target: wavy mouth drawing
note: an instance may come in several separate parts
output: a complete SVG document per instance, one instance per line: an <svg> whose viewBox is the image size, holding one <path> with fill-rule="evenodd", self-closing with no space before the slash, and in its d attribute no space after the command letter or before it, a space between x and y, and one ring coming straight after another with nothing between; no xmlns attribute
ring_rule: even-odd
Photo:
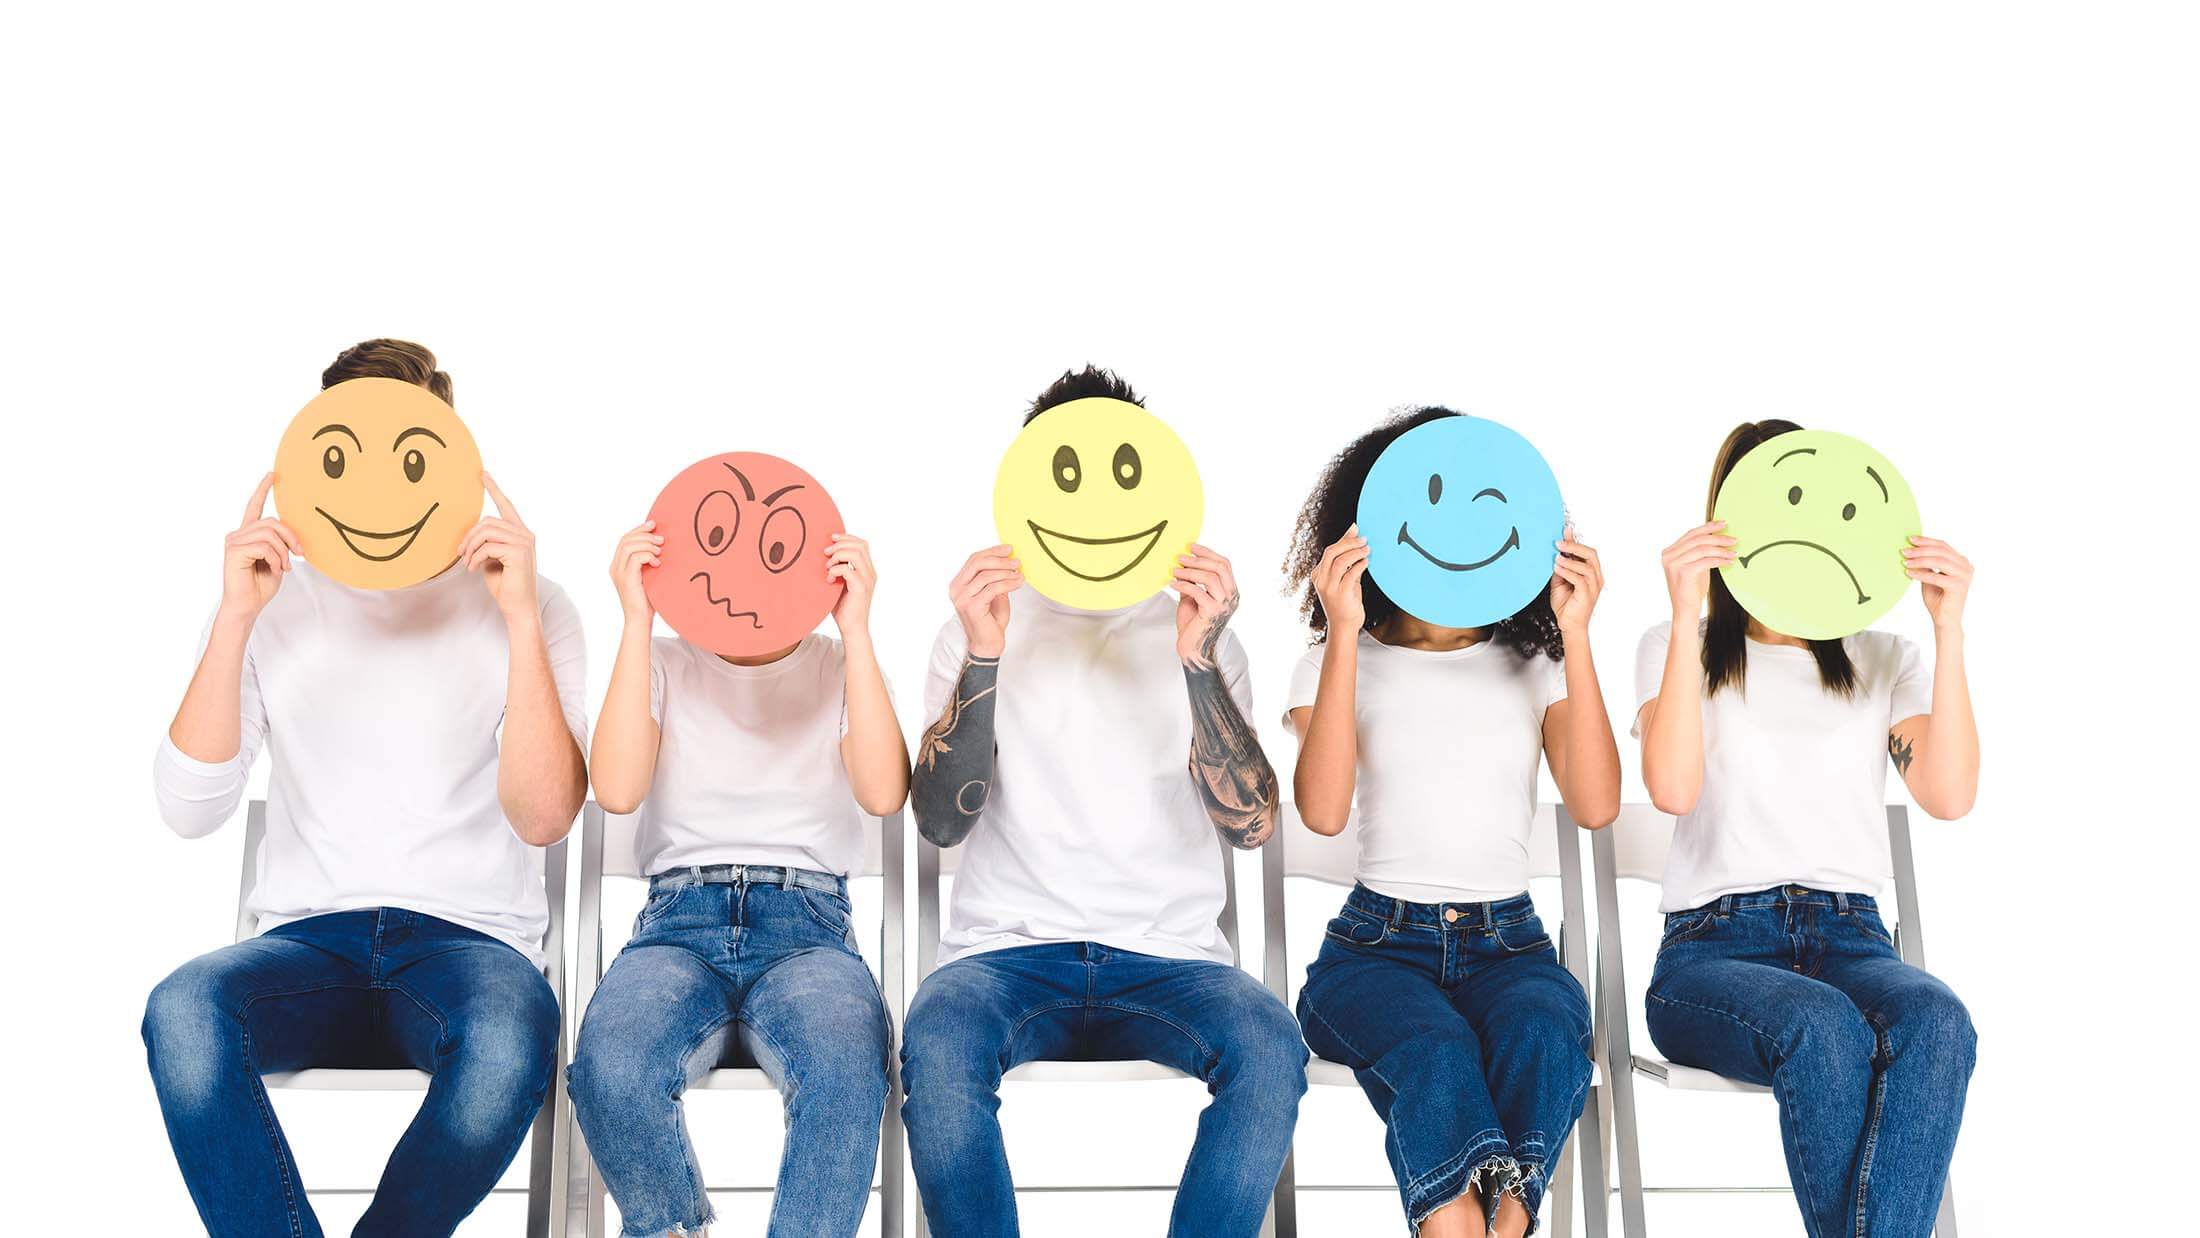
<svg viewBox="0 0 2200 1238"><path fill-rule="evenodd" d="M1122 576L1136 567L1157 544L1169 521L1164 520L1148 529L1132 534L1106 538L1083 537L1046 529L1027 519L1027 523L1042 551L1058 566L1073 576L1090 582L1105 582ZM1113 547L1137 544L1137 552L1119 567L1104 574L1091 574L1071 566L1055 548L1050 539L1087 547Z"/></svg>
<svg viewBox="0 0 2200 1238"><path fill-rule="evenodd" d="M759 614L753 610L735 610L730 599L717 597L713 591L711 578L706 571L697 571L691 575L690 582L700 580L703 585L703 591L708 601L724 609L729 618L747 617L751 619L753 627L760 630L762 626Z"/></svg>
<svg viewBox="0 0 2200 1238"><path fill-rule="evenodd" d="M1750 553L1737 557L1737 565L1746 569L1751 561L1766 551L1780 546L1802 546L1818 551L1830 558L1843 569L1856 593L1856 604L1868 603L1871 599L1863 590L1854 573L1840 556L1823 545L1800 539L1782 539L1766 543Z"/></svg>
<svg viewBox="0 0 2200 1238"><path fill-rule="evenodd" d="M438 502L432 504L419 521L407 528L392 532L370 532L346 525L318 506L313 509L332 525L350 550L361 558L376 562L387 562L399 557L409 549L429 519L440 506ZM370 553L355 542L355 538L383 542L402 539L396 549L382 554Z"/></svg>
<svg viewBox="0 0 2200 1238"><path fill-rule="evenodd" d="M1520 545L1517 526L1513 527L1505 543L1495 552L1486 558L1470 563L1456 563L1439 558L1428 551L1409 535L1407 523L1402 522L1398 535L1398 543L1409 546L1433 564L1447 571L1461 572L1477 570L1494 562Z"/></svg>

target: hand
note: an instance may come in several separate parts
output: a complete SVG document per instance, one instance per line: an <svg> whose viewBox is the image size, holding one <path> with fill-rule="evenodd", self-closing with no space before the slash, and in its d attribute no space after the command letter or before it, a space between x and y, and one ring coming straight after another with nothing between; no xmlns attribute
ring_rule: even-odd
<svg viewBox="0 0 2200 1238"><path fill-rule="evenodd" d="M828 563L827 579L843 581L844 591L831 613L844 642L855 636L868 637L868 622L871 604L875 594L877 575L865 540L841 533L834 534L825 555Z"/></svg>
<svg viewBox="0 0 2200 1238"><path fill-rule="evenodd" d="M1912 545L1902 550L1908 578L1919 582L1921 599L1937 630L1959 630L1963 610L1974 573L1972 563L1946 542L1925 536L1911 537Z"/></svg>
<svg viewBox="0 0 2200 1238"><path fill-rule="evenodd" d="M1210 549L1195 543L1179 559L1179 566L1171 581L1179 592L1176 652L1186 667L1203 670L1212 668L1221 633L1240 603L1240 596L1229 561Z"/></svg>
<svg viewBox="0 0 2200 1238"><path fill-rule="evenodd" d="M649 625L654 616L654 609L648 599L641 580L641 568L660 566L664 536L654 534L654 520L648 520L626 532L617 545L609 570L627 623Z"/></svg>
<svg viewBox="0 0 2200 1238"><path fill-rule="evenodd" d="M1604 580L1598 553L1592 548L1573 539L1573 530L1569 528L1566 536L1556 544L1559 552L1550 586L1551 606L1562 634L1586 635L1590 616L1603 588Z"/></svg>
<svg viewBox="0 0 2200 1238"><path fill-rule="evenodd" d="M298 536L282 521L264 516L265 507L275 476L271 471L262 478L246 509L241 525L225 538L221 611L238 618L253 619L273 597L291 566L290 555L303 553Z"/></svg>
<svg viewBox="0 0 2200 1238"><path fill-rule="evenodd" d="M1312 574L1312 582L1323 613L1327 632L1333 636L1355 637L1364 624L1365 611L1362 581L1367 569L1369 550L1366 540L1358 535L1356 523L1349 527L1345 534L1325 550Z"/></svg>
<svg viewBox="0 0 2200 1238"><path fill-rule="evenodd" d="M458 558L469 571L481 571L485 585L506 621L537 616L536 595L535 536L522 522L516 509L485 470L480 477L497 511L497 516L483 518L462 540Z"/></svg>
<svg viewBox="0 0 2200 1238"><path fill-rule="evenodd" d="M973 554L951 581L948 594L966 634L969 654L980 658L998 658L1005 648L1005 630L1010 617L1009 594L1024 584L1024 577L1009 545L997 545Z"/></svg>
<svg viewBox="0 0 2200 1238"><path fill-rule="evenodd" d="M1689 531L1662 552L1663 568L1675 615L1692 623L1699 615L1707 592L1709 575L1713 568L1734 562L1737 539L1724 535L1725 521L1711 521Z"/></svg>

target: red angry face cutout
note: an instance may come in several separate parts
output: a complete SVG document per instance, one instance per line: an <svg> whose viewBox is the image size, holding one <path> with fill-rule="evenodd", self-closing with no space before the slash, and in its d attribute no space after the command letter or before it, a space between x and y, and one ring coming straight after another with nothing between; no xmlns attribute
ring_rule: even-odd
<svg viewBox="0 0 2200 1238"><path fill-rule="evenodd" d="M701 648L723 655L746 656L787 648L812 632L840 599L844 586L827 578L827 554L833 534L845 532L840 512L819 483L797 466L771 455L741 452L712 456L685 469L662 490L649 514L664 541L659 567L643 569L643 586L651 604L675 631Z"/></svg>

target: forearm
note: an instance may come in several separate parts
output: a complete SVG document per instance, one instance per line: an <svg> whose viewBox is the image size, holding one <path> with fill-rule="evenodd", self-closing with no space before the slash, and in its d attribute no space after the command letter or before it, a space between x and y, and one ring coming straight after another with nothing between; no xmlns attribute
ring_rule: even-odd
<svg viewBox="0 0 2200 1238"><path fill-rule="evenodd" d="M652 785L661 732L650 712L651 629L648 621L629 621L623 630L604 703L592 737L588 771L598 799L606 812L625 815L636 810Z"/></svg>
<svg viewBox="0 0 2200 1238"><path fill-rule="evenodd" d="M939 847L959 845L976 825L984 809L994 774L996 694L999 658L970 656L965 660L943 712L922 737L912 773L909 797L921 836Z"/></svg>
<svg viewBox="0 0 2200 1238"><path fill-rule="evenodd" d="M1562 757L1553 763L1554 779L1570 815L1581 827L1599 829L1617 818L1620 801L1620 766L1615 737L1608 717L1586 632L1564 634L1564 670L1567 689L1563 731L1559 740Z"/></svg>
<svg viewBox="0 0 2200 1238"><path fill-rule="evenodd" d="M1254 733L1231 696L1218 666L1209 657L1202 666L1186 662L1184 669L1193 720L1190 774L1211 820L1229 842L1240 849L1258 848L1273 836L1278 814L1278 780Z"/></svg>
<svg viewBox="0 0 2200 1238"><path fill-rule="evenodd" d="M873 647L867 635L851 637L844 635L845 667L844 697L848 730L842 741L842 757L855 799L866 813L883 818L901 807L909 793L910 777L908 754Z"/></svg>
<svg viewBox="0 0 2200 1238"><path fill-rule="evenodd" d="M498 768L498 798L516 834L529 845L546 846L565 836L586 792L586 776L581 751L563 716L539 619L532 615L508 624L509 664L506 706Z"/></svg>
<svg viewBox="0 0 2200 1238"><path fill-rule="evenodd" d="M1642 731L1644 781L1654 804L1662 811L1678 815L1693 809L1701 792L1703 773L1703 752L1701 635L1692 616L1686 620L1676 615L1657 699L1651 703Z"/></svg>
<svg viewBox="0 0 2200 1238"><path fill-rule="evenodd" d="M1356 782L1357 756L1356 711L1356 639L1332 639L1326 643L1317 684L1316 698L1306 721L1294 774L1294 795L1301 819L1318 833L1333 835L1342 831L1349 818Z"/></svg>
<svg viewBox="0 0 2200 1238"><path fill-rule="evenodd" d="M1975 801L1980 763L1980 748L1964 663L1963 634L1959 630L1941 632L1938 636L1931 711L1927 718L1921 751L1917 753L1913 794L1929 815L1948 820L1968 814Z"/></svg>
<svg viewBox="0 0 2200 1238"><path fill-rule="evenodd" d="M240 687L252 619L224 614L216 616L205 648L168 731L171 742L186 755L203 763L222 763L237 757L241 746Z"/></svg>

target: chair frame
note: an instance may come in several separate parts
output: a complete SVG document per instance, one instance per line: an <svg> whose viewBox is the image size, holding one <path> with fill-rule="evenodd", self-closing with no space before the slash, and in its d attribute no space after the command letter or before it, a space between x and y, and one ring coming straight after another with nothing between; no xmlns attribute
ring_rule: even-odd
<svg viewBox="0 0 2200 1238"><path fill-rule="evenodd" d="M1264 981L1278 999L1290 1005L1285 883L1292 878L1316 880L1334 887L1349 888L1353 881L1297 860L1290 843L1298 842L1300 856L1310 844L1295 811L1287 810L1279 824L1279 837L1271 841L1263 854ZM1584 879L1579 844L1580 829L1561 804L1538 806L1538 818L1548 817L1556 856L1555 872L1538 863L1531 877L1560 879L1562 911L1557 945L1560 960L1590 999L1593 1018L1601 1024L1604 1009L1592 986L1585 947ZM1600 1064L1573 1138L1569 1138L1550 1179L1551 1232L1558 1238L1569 1238L1573 1232L1572 1174L1577 1147L1584 1138L1593 1149L1604 1144L1605 1074ZM1297 1238L1296 1192L1395 1191L1395 1184L1300 1184L1295 1181L1295 1140L1277 1187L1277 1238ZM1608 1234L1606 1168L1601 1155L1580 1160L1588 1179L1583 1195L1585 1228L1595 1238ZM1358 1086L1348 1067L1315 1056L1308 1065L1309 1085ZM1328 847L1356 846L1356 819L1339 834L1323 841Z"/></svg>
<svg viewBox="0 0 2200 1238"><path fill-rule="evenodd" d="M1676 1065L1632 1050L1616 884L1623 878L1659 884L1675 820L1646 804L1623 805L1621 819L1592 839L1598 902L1599 1060L1612 1097L1623 1233L1626 1238L1645 1238L1644 1193L1697 1194L1789 1193L1792 1187L1648 1187L1643 1184L1634 1083L1637 1074L1669 1089L1709 1093L1769 1095L1771 1089ZM1899 922L1892 929L1899 958L1913 966L1925 969L1923 932L1907 807L1892 803L1886 807L1890 856ZM1958 1238L1952 1171L1944 1188L1934 1229L1937 1238ZM1631 835L1659 831L1621 857L1619 830ZM1606 1008L1615 1013L1609 1022L1600 1016Z"/></svg>
<svg viewBox="0 0 2200 1238"><path fill-rule="evenodd" d="M905 1010L904 928L905 818L902 809L878 820L876 869L868 867L853 877L877 876L883 881L878 965L881 994L889 1012L889 1091L882 1119L877 1192L880 1198L881 1238L900 1238L904 1234L906 1143L900 1114L901 1090L899 1071L890 1065L897 1060L899 1022ZM574 1001L572 1007L574 1037L607 967L603 943L602 889L607 822L601 806L591 801L583 811ZM589 1153L575 1113L567 1101L568 1138L572 1151L567 1161L565 1230L577 1238L603 1238L606 1224L606 1188ZM688 1091L777 1091L766 1072L755 1066L719 1066L688 1087ZM746 1195L774 1193L776 1186L708 1187L708 1192ZM631 874L612 875L647 880Z"/></svg>
<svg viewBox="0 0 2200 1238"><path fill-rule="evenodd" d="M560 1021L554 1080L529 1131L530 1167L528 1187L493 1187L491 1194L527 1194L527 1238L563 1238L566 1230L564 1211L553 1206L556 1186L565 1179L569 1154L562 1115L566 1102L562 1067L566 1060L564 937L566 881L566 845L563 839L542 851L544 888L548 904L548 922L542 946L545 976L559 1005ZM432 1076L427 1072L409 1069L312 1068L298 1071L262 1073L263 1085L272 1090L307 1091L426 1091ZM248 806L234 938L240 942L258 936L257 919L247 908L258 877L258 860L266 829L267 801L255 798ZM313 1188L306 1195L371 1195L376 1188Z"/></svg>
<svg viewBox="0 0 2200 1238"><path fill-rule="evenodd" d="M959 870L962 847L942 849L919 835L917 839L917 985L937 969L942 925L941 881ZM1146 1061L1041 1061L1023 1063L1005 1074L1002 1082L1105 1083L1164 1081L1191 1078L1172 1068ZM1224 880L1225 901L1218 923L1238 963L1242 967L1234 857L1237 851L1215 834ZM1177 1185L1100 1183L1087 1185L1016 1185L1017 1194L1092 1193L1133 1193L1174 1191ZM1279 1238L1278 1203L1272 1202L1261 1229L1262 1238ZM926 1238L930 1233L921 1203L915 1211L914 1234Z"/></svg>

